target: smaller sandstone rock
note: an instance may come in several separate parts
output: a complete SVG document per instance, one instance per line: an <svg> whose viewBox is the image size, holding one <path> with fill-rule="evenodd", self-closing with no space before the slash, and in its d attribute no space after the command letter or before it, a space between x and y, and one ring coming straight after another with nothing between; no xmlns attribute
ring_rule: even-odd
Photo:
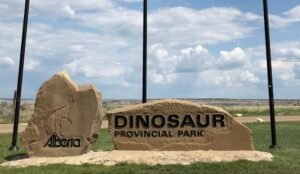
<svg viewBox="0 0 300 174"><path fill-rule="evenodd" d="M256 121L258 123L263 123L265 121L261 118L257 118Z"/></svg>
<svg viewBox="0 0 300 174"><path fill-rule="evenodd" d="M95 87L91 85L87 85L79 86L73 82L67 73L63 71L55 75L49 80L42 85L37 94L33 116L29 122L27 127L22 135L22 142L29 156L48 157L57 157L81 155L89 151L91 142L92 143L97 140L103 115L101 93L97 91Z"/></svg>

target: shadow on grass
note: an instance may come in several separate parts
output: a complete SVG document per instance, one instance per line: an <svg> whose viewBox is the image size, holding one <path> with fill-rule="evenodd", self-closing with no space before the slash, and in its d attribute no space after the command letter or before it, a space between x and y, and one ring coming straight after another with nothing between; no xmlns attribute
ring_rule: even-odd
<svg viewBox="0 0 300 174"><path fill-rule="evenodd" d="M23 159L28 158L28 155L25 153L18 153L20 154L15 154L6 156L4 159L7 161L14 161Z"/></svg>

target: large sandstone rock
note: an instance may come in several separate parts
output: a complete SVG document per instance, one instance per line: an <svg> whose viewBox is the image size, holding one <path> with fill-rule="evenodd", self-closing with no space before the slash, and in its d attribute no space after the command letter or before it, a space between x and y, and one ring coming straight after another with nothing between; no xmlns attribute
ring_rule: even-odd
<svg viewBox="0 0 300 174"><path fill-rule="evenodd" d="M116 150L202 150L254 150L254 148L251 131L245 126L233 119L233 117L227 112L221 108L205 105L201 105L190 102L177 100L163 100L144 104L140 104L123 108L116 109L108 112L107 114L109 121L109 130L114 142Z"/></svg>
<svg viewBox="0 0 300 174"><path fill-rule="evenodd" d="M44 157L73 156L82 154L89 151L91 143L95 142L98 137L99 130L101 125L102 117L102 107L101 94L91 85L87 85L79 86L74 83L66 72L60 72L44 83L39 90L36 97L35 107L32 119L28 123L28 125L22 136L22 142L27 152L30 157L35 156Z"/></svg>

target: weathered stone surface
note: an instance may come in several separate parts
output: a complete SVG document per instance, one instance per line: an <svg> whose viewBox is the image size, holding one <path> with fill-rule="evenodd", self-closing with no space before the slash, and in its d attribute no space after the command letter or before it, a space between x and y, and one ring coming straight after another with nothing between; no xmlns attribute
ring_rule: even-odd
<svg viewBox="0 0 300 174"><path fill-rule="evenodd" d="M254 148L251 131L245 126L233 119L233 117L227 112L221 108L212 106L196 104L191 102L176 100L162 100L159 101L116 109L108 112L107 114L109 121L109 130L114 142L116 150L168 150L166 151L188 150L254 150Z"/></svg>
<svg viewBox="0 0 300 174"><path fill-rule="evenodd" d="M49 80L42 85L37 94L33 116L29 122L27 127L22 135L22 142L25 147L27 152L30 157L34 156L45 157L71 156L80 155L89 151L90 147L90 144L96 141L98 137L98 133L100 128L103 114L102 113L101 93L97 92L94 86L88 85L78 86L72 81L67 73L63 71L55 75Z"/></svg>

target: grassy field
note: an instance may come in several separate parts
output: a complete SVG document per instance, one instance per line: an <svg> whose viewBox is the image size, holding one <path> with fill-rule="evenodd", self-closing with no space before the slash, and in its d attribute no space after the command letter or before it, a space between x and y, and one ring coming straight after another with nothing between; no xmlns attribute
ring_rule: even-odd
<svg viewBox="0 0 300 174"><path fill-rule="evenodd" d="M244 116L264 116L269 115L269 106L265 105L261 105L263 106L223 106L223 108L234 116L238 115L236 114L241 114ZM276 115L281 116L291 116L300 115L300 106L276 106L275 105Z"/></svg>
<svg viewBox="0 0 300 174"><path fill-rule="evenodd" d="M256 123L248 124L247 125L253 132L256 149L258 150L271 152L275 157L274 162L254 162L244 161L221 163L196 163L188 166L176 165L168 165L164 166L160 165L153 166L130 164L120 164L112 167L108 167L100 165L89 165L87 164L79 166L66 165L62 164L58 165L52 165L41 167L32 167L16 169L17 168L8 168L0 167L0 174L15 174L19 173L26 174L52 174L56 173L69 174L120 173L148 173L152 174L163 173L175 173L179 174L194 173L209 174L213 173L232 174L253 174L279 174L277 173L293 174L300 173L300 122L295 122L291 123L278 123L277 125L278 141L281 147L279 150L271 150L267 147L270 143L270 135L269 124L260 124ZM8 152L7 149L10 143L10 134L0 134L0 162L7 160L17 154L24 154L24 150L23 148L17 153ZM94 150L109 150L113 149L113 145L109 136L108 135L107 130L101 130L100 140L93 147Z"/></svg>
<svg viewBox="0 0 300 174"><path fill-rule="evenodd" d="M238 114L242 114L242 116L265 116L269 115L269 109L268 105L264 104L263 105L255 103L251 103L248 105L239 105L238 102L232 105L226 105L226 100L222 103L216 105L219 106L223 108L233 115L234 117ZM300 115L300 107L297 103L279 103L279 104L275 106L276 114L276 115L283 116L291 116ZM0 124L13 123L11 122L12 108L12 104L9 102L1 102L0 100ZM23 103L21 106L20 117L20 123L25 123L31 118L33 111L34 107L32 103L31 104L27 103ZM133 101L129 101L125 102L126 101L116 102L112 101L108 102L103 102L104 113L112 109L126 106L126 105L138 103L138 101L134 100ZM107 119L105 115L104 119ZM285 105L279 105L283 104Z"/></svg>

